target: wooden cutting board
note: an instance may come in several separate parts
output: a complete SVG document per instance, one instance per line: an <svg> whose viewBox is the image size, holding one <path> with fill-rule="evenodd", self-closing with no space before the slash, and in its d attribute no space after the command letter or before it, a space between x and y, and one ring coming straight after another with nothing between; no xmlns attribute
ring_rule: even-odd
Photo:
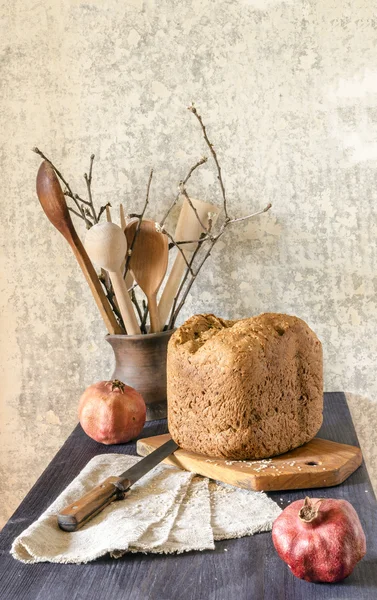
<svg viewBox="0 0 377 600"><path fill-rule="evenodd" d="M162 462L171 464L207 477L242 488L258 491L266 491L328 487L340 484L352 474L360 465L362 461L361 450L357 447L330 441L315 437L312 441L292 451L270 459L237 461L218 458L212 458L181 449L177 450L174 454ZM172 437L168 434L141 439L137 441L137 451L139 455L146 456Z"/></svg>

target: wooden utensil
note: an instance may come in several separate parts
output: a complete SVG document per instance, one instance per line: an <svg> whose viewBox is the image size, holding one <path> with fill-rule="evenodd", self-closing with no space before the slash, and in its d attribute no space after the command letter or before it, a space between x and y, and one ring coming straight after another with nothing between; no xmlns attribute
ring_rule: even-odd
<svg viewBox="0 0 377 600"><path fill-rule="evenodd" d="M161 322L157 306L157 294L166 273L168 261L168 239L166 235L156 231L155 222L148 220L142 220L139 231L136 237L129 263L133 277L147 297L150 317L150 332L152 333L161 331ZM129 248L131 247L138 225L138 220L134 220L127 224L125 231Z"/></svg>
<svg viewBox="0 0 377 600"><path fill-rule="evenodd" d="M129 270L128 270L126 275L124 279L125 279L125 283L128 291L132 286L134 281L132 276ZM120 208L120 225L123 231L124 231L126 224L126 220L125 222L123 207L121 203ZM112 222L111 211L109 206L106 206L106 221L108 222ZM126 258L125 256L121 266L121 270L122 274L124 273L124 269Z"/></svg>
<svg viewBox="0 0 377 600"><path fill-rule="evenodd" d="M126 221L123 204L121 202L120 207L120 225L124 232L126 225Z"/></svg>
<svg viewBox="0 0 377 600"><path fill-rule="evenodd" d="M125 229L127 224L125 215L124 210L123 204L120 204L120 225L126 236L126 234ZM133 276L132 275L129 269L128 269L125 277L125 281L127 289L131 288L134 282ZM124 259L124 263L122 265L122 272L124 271L125 261Z"/></svg>
<svg viewBox="0 0 377 600"><path fill-rule="evenodd" d="M71 247L86 279L109 333L112 334L120 334L124 333L119 324L118 324L103 290L95 270L76 232L71 219L64 195L57 177L51 165L47 161L43 161L38 171L36 183L36 189L39 200L46 215L55 228L63 235Z"/></svg>
<svg viewBox="0 0 377 600"><path fill-rule="evenodd" d="M164 325L167 321L177 292L184 273L187 267L182 254L178 251L173 266L166 283L158 305L161 322ZM199 239L200 235L205 231L199 222L193 210L185 197L181 210L175 232L174 239L177 241L186 241ZM208 213L212 213L212 224L216 222L219 213L221 209L215 205L195 199L190 199L196 210L203 225L208 229ZM197 247L197 244L185 244L181 246L186 258L188 262L191 258L193 253Z"/></svg>
<svg viewBox="0 0 377 600"><path fill-rule="evenodd" d="M128 293L123 277L121 266L127 251L127 239L122 230L118 225L108 222L104 222L95 224L87 233L85 243L86 249L92 261L102 268L108 271L120 311L128 334L131 335L136 335L141 333L133 308L132 302Z"/></svg>
<svg viewBox="0 0 377 600"><path fill-rule="evenodd" d="M172 457L166 458L164 462L237 487L260 491L266 491L294 489L305 489L338 485L350 476L360 465L362 461L362 456L360 448L319 438L315 438L306 444L290 452L268 459L256 461L235 461L218 458L213 458L180 449L176 451ZM137 440L137 451L139 455L145 456L163 444L172 437L168 434Z"/></svg>

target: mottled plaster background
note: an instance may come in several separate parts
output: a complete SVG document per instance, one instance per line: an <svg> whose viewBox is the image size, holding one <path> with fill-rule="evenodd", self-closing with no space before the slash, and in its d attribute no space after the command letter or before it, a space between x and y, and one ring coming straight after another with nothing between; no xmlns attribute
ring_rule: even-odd
<svg viewBox="0 0 377 600"><path fill-rule="evenodd" d="M222 240L194 289L182 317L208 310L225 317L244 317L264 311L282 311L299 315L317 332L324 345L326 390L347 390L360 439L375 483L377 479L375 436L377 425L377 377L374 360L377 350L377 203L376 180L377 152L377 44L375 3L368 0L159 0L45 0L12 0L0 2L1 88L0 120L1 152L1 256L0 519L6 520L75 425L77 401L86 385L110 375L112 366L111 348L104 342L105 329L69 247L43 215L34 190L39 159L30 150L35 144L51 156L77 191L85 193L83 175L92 151L96 154L93 186L96 203L126 204L132 211L142 206L150 166L155 168L150 216L159 216L176 191L177 182L206 150L196 119L184 108L194 99L201 111L221 159L232 215L240 216L272 202L272 211L256 220L233 227ZM212 163L197 172L188 187L193 196L212 201L221 201Z"/></svg>

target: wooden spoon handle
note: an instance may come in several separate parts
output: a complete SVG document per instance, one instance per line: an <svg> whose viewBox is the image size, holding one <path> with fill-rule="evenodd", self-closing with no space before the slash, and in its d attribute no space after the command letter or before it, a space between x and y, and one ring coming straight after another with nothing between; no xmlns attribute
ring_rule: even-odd
<svg viewBox="0 0 377 600"><path fill-rule="evenodd" d="M116 320L109 303L105 295L95 270L78 236L74 243L70 244L72 249L85 277L107 329L110 334L124 334L124 332Z"/></svg>
<svg viewBox="0 0 377 600"><path fill-rule="evenodd" d="M157 305L157 300L155 295L151 295L153 296L148 296L148 304L150 319L150 333L156 333L161 331L161 322Z"/></svg>
<svg viewBox="0 0 377 600"><path fill-rule="evenodd" d="M131 288L134 283L134 279L129 269L126 274L125 281L126 286L127 290ZM124 262L122 265L122 273L124 270Z"/></svg>
<svg viewBox="0 0 377 600"><path fill-rule="evenodd" d="M132 302L123 278L120 272L111 272L110 277L113 285L114 291L125 326L128 334L131 335L136 335L141 334L140 328L137 321Z"/></svg>
<svg viewBox="0 0 377 600"><path fill-rule="evenodd" d="M124 231L126 227L126 221L123 204L121 202L120 207L120 225L123 230Z"/></svg>
<svg viewBox="0 0 377 600"><path fill-rule="evenodd" d="M178 252L166 283L158 305L159 316L162 327L165 325L169 316L174 300L176 294L187 266L180 252ZM185 253L189 261L190 255Z"/></svg>

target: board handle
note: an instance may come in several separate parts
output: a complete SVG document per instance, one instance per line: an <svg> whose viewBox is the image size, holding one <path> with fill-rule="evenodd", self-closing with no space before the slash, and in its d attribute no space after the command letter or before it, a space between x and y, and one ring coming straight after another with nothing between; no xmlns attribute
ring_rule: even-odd
<svg viewBox="0 0 377 600"><path fill-rule="evenodd" d="M113 476L108 478L92 489L79 499L66 506L57 516L58 524L61 529L65 531L72 532L76 531L80 528L112 502L124 498L126 492L130 486L130 482L118 479L120 478Z"/></svg>

